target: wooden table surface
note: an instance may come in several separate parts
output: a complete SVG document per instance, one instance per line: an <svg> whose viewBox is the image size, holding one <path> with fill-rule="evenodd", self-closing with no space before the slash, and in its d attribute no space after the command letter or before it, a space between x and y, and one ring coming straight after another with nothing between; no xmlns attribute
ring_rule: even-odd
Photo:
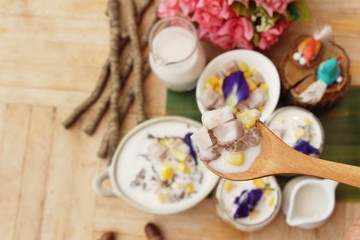
<svg viewBox="0 0 360 240"><path fill-rule="evenodd" d="M109 46L108 20L104 14L106 1L91 0L87 1L79 0L48 1L42 0L0 0L0 203L0 236L1 240L20 239L33 240L31 239L52 240L61 239L72 240L98 239L101 233L108 230L116 231L118 239L145 239L143 228L146 223L151 221L159 225L168 239L341 239L346 228L355 218L360 217L360 202L337 202L334 214L326 224L315 230L305 230L287 227L282 213L266 229L253 233L243 233L235 230L223 222L215 215L214 199L208 198L190 210L170 216L158 216L141 212L133 208L123 201L115 198L104 198L96 196L91 186L93 180L108 163L96 157L96 152L106 127L104 120L94 137L89 137L81 131L81 127L87 119L83 118L70 130L65 130L61 124L64 119L92 90L99 74L101 66L107 55ZM307 0L315 18L333 26L336 42L344 47L351 59L352 85L360 85L360 0ZM165 115L166 90L151 73L146 82L146 111L150 117ZM286 52L292 39L299 33L310 33L311 22L296 22L273 50L265 53L277 63ZM132 109L124 125L123 134L135 125L135 116Z"/></svg>

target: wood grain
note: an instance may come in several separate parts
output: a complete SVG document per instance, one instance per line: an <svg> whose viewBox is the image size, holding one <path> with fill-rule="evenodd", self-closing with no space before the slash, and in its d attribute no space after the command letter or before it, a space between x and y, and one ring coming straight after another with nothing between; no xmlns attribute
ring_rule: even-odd
<svg viewBox="0 0 360 240"><path fill-rule="evenodd" d="M1 178L0 199L0 214L3 219L6 215L6 220L2 220L0 226L0 232L4 239L13 239L15 232L15 226L18 213L18 207L21 197L20 193L23 177L24 156L26 155L27 143L27 138L29 131L29 125L31 112L29 106L8 106L6 113L1 117L4 117L3 142L1 150L0 173Z"/></svg>
<svg viewBox="0 0 360 240"><path fill-rule="evenodd" d="M96 151L107 126L103 121L94 136L90 138L81 131L82 125L86 120L86 115L70 130L65 130L61 123L74 107L86 98L95 85L103 63L108 53L109 43L108 19L105 15L106 0L66 0L58 1L36 0L0 0L0 109L0 237L5 240L21 239L34 240L60 240L98 239L102 232L112 230L116 232L118 239L133 240L145 239L143 228L147 222L152 221L160 226L168 240L191 239L269 239L269 235L273 239L341 239L347 226L356 218L360 216L360 202L338 202L334 214L328 222L317 230L304 230L288 227L281 213L266 229L253 233L242 233L229 226L216 216L213 199L209 197L190 210L170 216L157 216L141 212L133 208L120 199L107 199L96 196L91 187L92 181L108 164L96 157ZM360 33L360 2L356 0L308 0L309 5L317 19L333 26L335 41L347 51L351 60L352 85L360 85L360 47L358 40ZM145 83L146 92L144 98L146 114L151 117L165 115L166 90L151 73ZM264 52L276 63L280 63L295 38L300 34L308 34L312 22L295 22L274 48ZM135 125L136 115L132 107L125 120L121 132L122 136ZM214 56L221 51L211 47L207 47L209 56Z"/></svg>
<svg viewBox="0 0 360 240"><path fill-rule="evenodd" d="M31 113L29 130L27 142L27 151L24 159L22 179L20 194L21 197L19 202L15 228L15 239L35 239L39 237L39 232L41 228L42 219L38 214L42 211L44 201L47 179L48 181L48 174L49 158L51 149L48 145L52 145L54 122L54 109L47 107L34 107Z"/></svg>

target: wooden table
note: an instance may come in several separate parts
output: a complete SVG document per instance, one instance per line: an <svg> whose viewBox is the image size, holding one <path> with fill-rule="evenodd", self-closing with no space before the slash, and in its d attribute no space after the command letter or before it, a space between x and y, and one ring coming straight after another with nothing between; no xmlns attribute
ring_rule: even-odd
<svg viewBox="0 0 360 240"><path fill-rule="evenodd" d="M104 121L94 136L90 138L81 131L85 117L70 130L65 130L61 124L65 117L87 96L94 86L102 64L108 52L109 42L108 21L104 13L106 1L63 0L59 1L29 0L16 1L0 0L0 115L0 235L2 240L19 239L33 240L31 239L51 240L60 239L73 240L97 239L105 230L114 230L120 239L144 239L143 226L151 220L159 225L168 239L341 239L346 227L356 218L360 216L360 202L338 202L334 214L326 224L315 230L305 230L287 227L282 214L266 228L254 233L242 233L225 224L216 216L213 199L207 198L191 210L169 216L158 216L141 212L131 207L120 199L97 197L90 186L94 178L108 164L96 157L96 152L105 129ZM360 85L360 47L358 43L360 34L360 2L356 0L307 0L316 18L332 25L337 43L343 46L350 56L352 63L351 73L354 85ZM166 90L152 74L146 81L146 111L150 117L165 115ZM312 23L306 22L294 24L276 47L265 53L277 63L286 52L292 39L299 33L308 33ZM133 109L125 121L123 133L135 125L135 117Z"/></svg>

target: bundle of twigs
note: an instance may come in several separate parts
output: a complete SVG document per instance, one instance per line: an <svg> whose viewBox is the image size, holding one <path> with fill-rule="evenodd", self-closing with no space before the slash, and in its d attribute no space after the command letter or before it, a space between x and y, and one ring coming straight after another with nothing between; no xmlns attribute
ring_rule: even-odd
<svg viewBox="0 0 360 240"><path fill-rule="evenodd" d="M150 71L144 52L146 52L147 40L147 36L150 29L156 20L156 4L151 0L108 0L108 4L106 13L109 18L110 26L110 50L109 55L103 66L97 83L93 91L88 98L83 101L68 117L63 123L65 128L69 128L76 122L79 117L90 109L89 114L89 120L85 125L83 130L89 135L93 134L107 110L109 110L109 122L107 130L103 138L98 154L99 157L103 158L112 156L120 139L120 126L128 111L133 102L135 102L135 109L137 116L137 123L142 122L146 118L144 113L142 83ZM143 27L139 28L141 22L144 22Z"/></svg>

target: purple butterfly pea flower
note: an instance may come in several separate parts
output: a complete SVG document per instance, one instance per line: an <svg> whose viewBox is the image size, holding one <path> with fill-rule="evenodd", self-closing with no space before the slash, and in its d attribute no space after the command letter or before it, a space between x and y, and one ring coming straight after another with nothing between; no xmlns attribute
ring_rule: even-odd
<svg viewBox="0 0 360 240"><path fill-rule="evenodd" d="M309 142L301 139L299 139L293 147L293 149L294 149L305 154L313 156L319 156L320 154L319 149L315 148L316 147L311 146Z"/></svg>
<svg viewBox="0 0 360 240"><path fill-rule="evenodd" d="M244 75L242 71L237 71L230 74L230 75L225 78L222 86L222 90L225 101L226 104L232 107L235 107L239 102L248 98L249 96L249 87L247 83Z"/></svg>
<svg viewBox="0 0 360 240"><path fill-rule="evenodd" d="M261 198L263 194L263 190L259 189L252 189L251 191L245 190L240 194L240 196L235 198L234 203L239 206L238 207L235 212L233 217L234 219L248 217L250 213L250 212L254 210L258 202Z"/></svg>
<svg viewBox="0 0 360 240"><path fill-rule="evenodd" d="M185 143L189 146L190 150L190 154L193 158L195 162L195 166L196 165L198 164L197 159L197 155L193 146L192 142L191 137L193 134L193 132L190 132L186 134L184 138Z"/></svg>

